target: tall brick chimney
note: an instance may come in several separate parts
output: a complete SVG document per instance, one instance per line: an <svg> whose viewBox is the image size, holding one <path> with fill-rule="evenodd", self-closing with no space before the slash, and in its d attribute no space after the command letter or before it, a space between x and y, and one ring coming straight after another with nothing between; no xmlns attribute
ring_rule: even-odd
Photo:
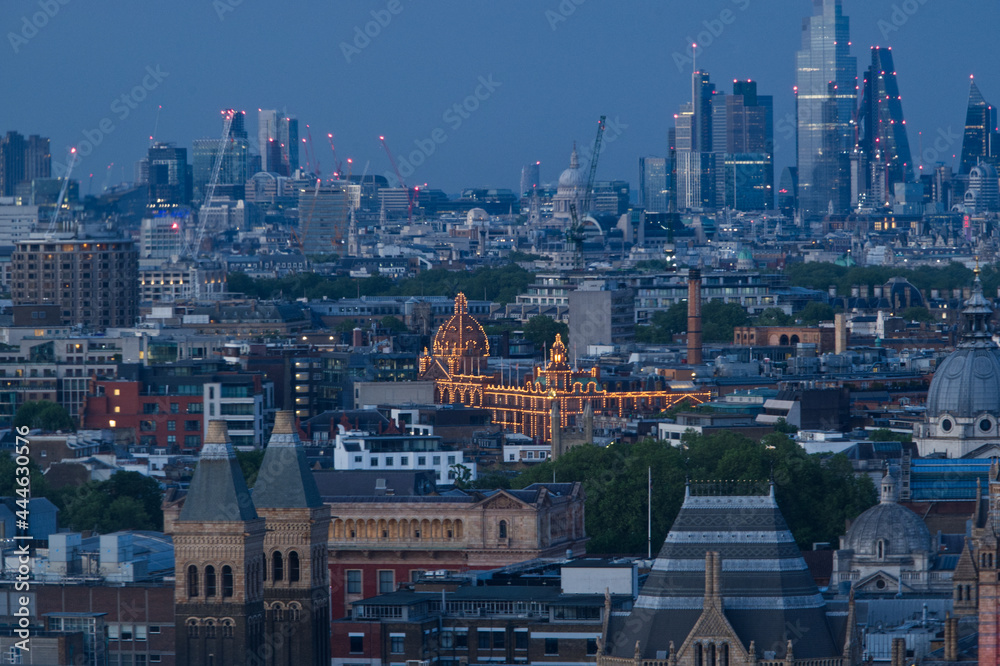
<svg viewBox="0 0 1000 666"><path fill-rule="evenodd" d="M692 365L700 365L702 361L702 332L701 309L701 274L700 269L692 268L688 272L688 312L687 335L687 364Z"/></svg>

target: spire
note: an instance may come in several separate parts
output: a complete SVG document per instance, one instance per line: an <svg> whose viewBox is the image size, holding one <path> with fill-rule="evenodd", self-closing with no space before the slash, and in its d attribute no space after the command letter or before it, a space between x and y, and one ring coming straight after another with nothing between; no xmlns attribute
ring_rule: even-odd
<svg viewBox="0 0 1000 666"><path fill-rule="evenodd" d="M988 300L984 297L977 258L972 296L964 304L962 311L964 327L960 347L995 347L989 325L989 321L993 313L993 309Z"/></svg>
<svg viewBox="0 0 1000 666"><path fill-rule="evenodd" d="M576 143L574 140L573 149L571 155L570 165L570 169L579 169L580 165L577 150Z"/></svg>
<svg viewBox="0 0 1000 666"><path fill-rule="evenodd" d="M253 498L257 508L302 508L322 506L322 501L295 426L294 411L286 410L277 412L273 430L267 446L254 489Z"/></svg>
<svg viewBox="0 0 1000 666"><path fill-rule="evenodd" d="M894 478L887 468L881 482L881 494L880 503L885 504L889 504L896 503L896 487Z"/></svg>
<svg viewBox="0 0 1000 666"><path fill-rule="evenodd" d="M228 435L226 421L211 420L204 445L178 521L217 522L248 521L258 517L241 469Z"/></svg>
<svg viewBox="0 0 1000 666"><path fill-rule="evenodd" d="M466 297L463 292L459 292L456 296L454 302L454 314L458 315L460 314L464 314L468 312L468 306Z"/></svg>

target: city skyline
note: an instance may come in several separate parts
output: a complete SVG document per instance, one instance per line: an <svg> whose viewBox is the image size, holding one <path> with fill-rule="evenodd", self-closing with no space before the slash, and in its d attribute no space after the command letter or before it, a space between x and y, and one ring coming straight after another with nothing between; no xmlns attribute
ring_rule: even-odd
<svg viewBox="0 0 1000 666"><path fill-rule="evenodd" d="M441 3L414 12L404 0L335 9L292 4L279 14L248 4L223 0L193 7L116 11L114 17L67 3L45 13L38 2L16 2L6 21L8 84L11 99L29 100L4 113L5 129L50 137L54 172L70 147L91 139L98 147L80 159L75 176L84 181L93 172L95 191L132 178L134 163L145 156L155 126L155 139L192 150L194 140L218 137L220 108L246 109L252 128L259 107L299 118L299 137L314 139L308 150L329 175L335 160L325 135L333 132L338 162L352 156L355 170L384 175L393 170L377 139L382 134L400 162L423 161L405 180L453 192L476 186L516 189L521 166L541 160L541 182L553 184L567 164L574 139L586 158L598 115L609 116L598 179L625 179L638 186L638 157L667 155L667 135L675 108L690 100L691 40L700 41L696 64L724 89L729 78L755 79L761 94L774 96L776 172L794 164L794 59L800 45L801 21L813 13L811 2L787 2L787 12L747 0L719 0L696 5L637 2L626 12L610 12L599 3L513 3L500 6ZM843 11L851 20L852 57L864 59L869 46L893 46L915 162L920 162L921 131L924 155L957 167L971 73L987 101L1000 95L1000 76L981 66L991 18L1000 18L1000 8L982 3L965 6L844 0ZM283 56L241 37L265 23L275 35L285 35L295 55ZM945 45L958 38L968 47L943 57ZM101 65L101 77L93 77L95 62ZM760 49L762 34L771 48Z"/></svg>

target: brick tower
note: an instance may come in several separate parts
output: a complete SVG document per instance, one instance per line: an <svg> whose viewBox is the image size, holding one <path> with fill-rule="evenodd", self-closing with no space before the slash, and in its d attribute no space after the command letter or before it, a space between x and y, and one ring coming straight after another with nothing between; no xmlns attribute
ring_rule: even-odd
<svg viewBox="0 0 1000 666"><path fill-rule="evenodd" d="M283 666L328 665L330 661L330 601L327 544L329 537L330 510L321 499L296 430L294 411L277 412L275 424L253 491L254 503L258 512L266 520L267 531L263 546L267 567L264 584L265 630L270 645L268 665Z"/></svg>
<svg viewBox="0 0 1000 666"><path fill-rule="evenodd" d="M212 421L184 505L172 527L175 558L175 610L177 663L192 666L227 666L259 663L264 639L263 582L265 521L257 515L223 421Z"/></svg>

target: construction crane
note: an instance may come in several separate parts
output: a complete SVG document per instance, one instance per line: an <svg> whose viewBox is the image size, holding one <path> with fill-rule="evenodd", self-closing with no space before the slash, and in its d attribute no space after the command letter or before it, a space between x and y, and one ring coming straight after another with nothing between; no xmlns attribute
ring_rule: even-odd
<svg viewBox="0 0 1000 666"><path fill-rule="evenodd" d="M341 161L337 160L335 147L332 133L328 133L328 137L331 149L333 156L335 168L334 174L335 178L343 179L343 169Z"/></svg>
<svg viewBox="0 0 1000 666"><path fill-rule="evenodd" d="M387 155L394 170L396 176L400 184L406 191L408 200L408 222L412 222L413 197L411 196L411 192L404 182L394 158L390 150L385 141L384 136L379 136L379 139Z"/></svg>
<svg viewBox="0 0 1000 666"><path fill-rule="evenodd" d="M571 202L570 209L572 223L566 234L566 239L573 247L575 268L582 268L583 243L585 236L581 219L575 203ZM590 163L590 169L583 200L583 216L589 213L591 201L593 186L605 124L606 116L602 115L599 121L598 128Z"/></svg>
<svg viewBox="0 0 1000 666"><path fill-rule="evenodd" d="M76 162L77 153L77 149L74 147L70 149L70 159L57 202L53 217L46 233L47 237L53 235L57 229L57 223L60 213L67 191L71 174Z"/></svg>
<svg viewBox="0 0 1000 666"><path fill-rule="evenodd" d="M313 158L314 164L313 173L318 176L321 176L321 170L319 156L315 148L311 135L311 128L308 124L306 125L308 140L308 144Z"/></svg>
<svg viewBox="0 0 1000 666"><path fill-rule="evenodd" d="M236 113L234 109L223 110L224 124L222 135L219 143L211 177L207 185L202 203L202 209L210 205L219 180L220 174L225 152L230 139L230 133L234 117ZM199 219L194 238L194 245L186 253L194 259L200 251L207 225L206 216L199 212Z"/></svg>

